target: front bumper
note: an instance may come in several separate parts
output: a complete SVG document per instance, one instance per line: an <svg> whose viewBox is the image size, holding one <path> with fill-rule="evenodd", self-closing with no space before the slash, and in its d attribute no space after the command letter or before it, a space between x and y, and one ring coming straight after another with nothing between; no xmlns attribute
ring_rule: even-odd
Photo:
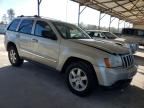
<svg viewBox="0 0 144 108"><path fill-rule="evenodd" d="M137 67L135 65L129 68L112 68L98 67L95 66L94 68L98 79L99 84L103 86L111 86L118 81L123 80L132 79L134 75L135 75L137 71Z"/></svg>

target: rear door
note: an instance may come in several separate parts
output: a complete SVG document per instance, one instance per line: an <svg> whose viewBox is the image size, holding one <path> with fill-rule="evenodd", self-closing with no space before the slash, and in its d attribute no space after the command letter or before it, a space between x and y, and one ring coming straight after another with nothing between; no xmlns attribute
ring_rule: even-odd
<svg viewBox="0 0 144 108"><path fill-rule="evenodd" d="M32 33L31 35L32 32L34 20L32 19L23 19L21 22L21 23L18 30L19 34L17 34L18 39L18 43L20 51L21 56L31 59L33 56L32 52L34 47L32 45Z"/></svg>

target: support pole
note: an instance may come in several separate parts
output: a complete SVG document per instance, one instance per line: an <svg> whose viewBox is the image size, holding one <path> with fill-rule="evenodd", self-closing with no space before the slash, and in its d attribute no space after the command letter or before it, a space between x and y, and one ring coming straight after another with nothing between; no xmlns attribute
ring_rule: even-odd
<svg viewBox="0 0 144 108"><path fill-rule="evenodd" d="M80 24L80 16L86 8L86 5L81 11L81 5L79 3L78 14L78 27Z"/></svg>
<svg viewBox="0 0 144 108"><path fill-rule="evenodd" d="M79 3L78 14L78 27L80 23L80 5Z"/></svg>
<svg viewBox="0 0 144 108"><path fill-rule="evenodd" d="M131 28L131 23L129 23L129 28Z"/></svg>
<svg viewBox="0 0 144 108"><path fill-rule="evenodd" d="M126 25L125 24L126 22L124 20L124 29Z"/></svg>
<svg viewBox="0 0 144 108"><path fill-rule="evenodd" d="M120 22L120 18L118 21L118 32L119 34L119 30Z"/></svg>
<svg viewBox="0 0 144 108"><path fill-rule="evenodd" d="M109 32L110 32L111 20L111 16L110 14L110 18L109 27Z"/></svg>
<svg viewBox="0 0 144 108"><path fill-rule="evenodd" d="M102 17L102 12L100 10L99 19L99 23L98 28L100 31L101 21L106 15L105 13Z"/></svg>
<svg viewBox="0 0 144 108"><path fill-rule="evenodd" d="M100 30L100 26L101 20L101 10L99 16L99 21L98 30Z"/></svg>
<svg viewBox="0 0 144 108"><path fill-rule="evenodd" d="M38 12L38 16L40 16L40 5L42 1L43 0L37 0L38 8L37 6Z"/></svg>
<svg viewBox="0 0 144 108"><path fill-rule="evenodd" d="M115 17L113 17L113 20L111 16L110 16L109 28L109 33L110 31L111 24L115 19Z"/></svg>

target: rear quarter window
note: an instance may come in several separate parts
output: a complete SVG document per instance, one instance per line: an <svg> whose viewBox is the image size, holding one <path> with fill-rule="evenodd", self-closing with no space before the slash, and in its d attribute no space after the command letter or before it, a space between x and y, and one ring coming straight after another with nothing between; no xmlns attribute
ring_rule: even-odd
<svg viewBox="0 0 144 108"><path fill-rule="evenodd" d="M16 31L18 24L19 26L20 20L21 19L16 19L12 21L7 30L14 31Z"/></svg>

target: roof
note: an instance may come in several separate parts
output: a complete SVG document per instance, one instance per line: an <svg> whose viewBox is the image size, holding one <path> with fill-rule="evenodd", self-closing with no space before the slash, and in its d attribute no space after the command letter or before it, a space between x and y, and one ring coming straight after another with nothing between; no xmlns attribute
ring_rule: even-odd
<svg viewBox="0 0 144 108"><path fill-rule="evenodd" d="M144 0L70 0L78 3L80 3L80 5L88 6L89 7L97 10L110 15L113 17L116 17L120 19L120 20L124 20L128 22L130 22L134 24L144 24Z"/></svg>
<svg viewBox="0 0 144 108"><path fill-rule="evenodd" d="M88 32L108 32L110 31L98 30L85 30Z"/></svg>
<svg viewBox="0 0 144 108"><path fill-rule="evenodd" d="M52 18L40 16L35 15L33 16L26 16L22 15L15 18L16 19L20 19L18 18L25 19L37 19L41 20L39 19L48 20L54 22L59 22L68 24L72 24L70 23L69 23L59 20Z"/></svg>
<svg viewBox="0 0 144 108"><path fill-rule="evenodd" d="M98 30L85 30L88 32L108 32L110 31Z"/></svg>

